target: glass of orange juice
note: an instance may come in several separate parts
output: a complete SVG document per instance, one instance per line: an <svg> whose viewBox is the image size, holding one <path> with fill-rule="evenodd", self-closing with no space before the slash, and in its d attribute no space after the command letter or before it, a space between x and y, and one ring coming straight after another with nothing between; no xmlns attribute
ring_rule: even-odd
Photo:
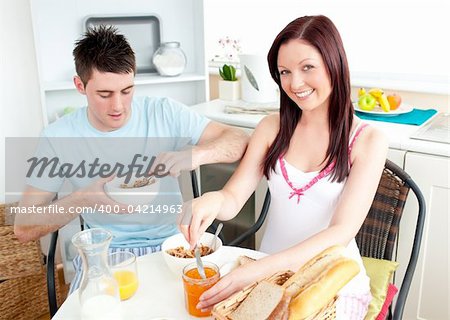
<svg viewBox="0 0 450 320"><path fill-rule="evenodd" d="M213 263L209 262L203 262L206 276L206 279L202 279L199 273L197 268L197 264L194 262L184 267L183 272L183 278L185 297L186 308L190 315L197 317L204 317L212 315L210 311L203 312L195 307L199 302L199 298L202 294L204 292L213 286L220 279L220 275L218 266Z"/></svg>
<svg viewBox="0 0 450 320"><path fill-rule="evenodd" d="M136 257L132 252L117 252L109 254L109 263L113 276L118 283L120 296L121 300L126 300L134 295L138 287L138 279Z"/></svg>

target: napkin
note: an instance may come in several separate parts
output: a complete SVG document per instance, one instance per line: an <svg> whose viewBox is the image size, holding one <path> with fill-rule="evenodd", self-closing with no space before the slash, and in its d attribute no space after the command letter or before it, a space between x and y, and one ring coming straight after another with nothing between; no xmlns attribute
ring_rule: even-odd
<svg viewBox="0 0 450 320"><path fill-rule="evenodd" d="M225 113L232 114L255 114L266 115L280 111L278 109L274 110L258 109L248 109L240 107L230 106L226 106L225 109Z"/></svg>
<svg viewBox="0 0 450 320"><path fill-rule="evenodd" d="M278 104L272 103L242 103L226 105L223 112L230 114L256 114L265 115L273 113L279 112L279 108Z"/></svg>
<svg viewBox="0 0 450 320"><path fill-rule="evenodd" d="M425 122L430 118L438 112L434 109L414 109L410 112L393 116L378 115L365 113L361 112L355 111L358 117L365 120L371 120L403 124L411 125L415 125L419 126Z"/></svg>

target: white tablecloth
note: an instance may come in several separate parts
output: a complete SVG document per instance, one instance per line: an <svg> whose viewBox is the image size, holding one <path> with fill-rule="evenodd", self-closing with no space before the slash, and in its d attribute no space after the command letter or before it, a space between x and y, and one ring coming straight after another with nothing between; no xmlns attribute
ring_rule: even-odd
<svg viewBox="0 0 450 320"><path fill-rule="evenodd" d="M123 312L126 320L132 320L171 319L199 319L188 315L185 306L182 278L174 275L167 266L161 252L146 255L137 258L138 264L139 288L133 297L126 301L121 302ZM78 291L74 291L66 300L53 318L63 320L76 319L80 319L80 308ZM224 246L220 258L219 267L223 266L228 263L235 261L239 255L246 255L255 258L259 258L266 255L264 253L242 248ZM212 319L210 318L201 318L204 319Z"/></svg>

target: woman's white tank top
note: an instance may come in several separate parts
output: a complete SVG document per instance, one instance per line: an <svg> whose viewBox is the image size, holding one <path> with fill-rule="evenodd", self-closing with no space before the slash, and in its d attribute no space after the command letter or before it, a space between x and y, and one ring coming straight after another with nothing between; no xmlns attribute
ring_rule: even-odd
<svg viewBox="0 0 450 320"><path fill-rule="evenodd" d="M328 227L345 184L346 180L339 183L330 181L329 175L316 179L320 172L304 172L289 164L281 157L277 162L274 170L270 176L268 183L271 194L271 202L267 217L266 227L261 244L260 251L272 254L289 248L305 240ZM358 262L362 271L340 292L349 290L353 293L360 292L368 292L369 288L369 280L366 275L355 239L352 239L347 247L347 254ZM355 130L350 140L350 148L355 140L366 124L362 126L361 122ZM309 184L306 190L296 193L291 186L298 188Z"/></svg>

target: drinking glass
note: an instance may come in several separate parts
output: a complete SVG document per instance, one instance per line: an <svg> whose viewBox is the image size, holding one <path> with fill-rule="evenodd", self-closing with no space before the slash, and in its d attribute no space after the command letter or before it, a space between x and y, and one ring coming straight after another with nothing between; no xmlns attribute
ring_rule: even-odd
<svg viewBox="0 0 450 320"><path fill-rule="evenodd" d="M186 307L189 314L196 317L205 317L210 316L211 312L209 311L202 312L202 311L196 308L196 306L199 302L199 297L207 290L217 283L220 278L219 268L216 264L209 262L203 262L206 276L206 279L202 279L197 269L197 265L195 262L188 265L184 267L183 272L183 278L185 298Z"/></svg>
<svg viewBox="0 0 450 320"><path fill-rule="evenodd" d="M132 252L117 252L109 254L109 263L113 276L116 280L119 287L119 291L121 300L126 300L132 297L135 293L138 287L138 279L136 257Z"/></svg>

